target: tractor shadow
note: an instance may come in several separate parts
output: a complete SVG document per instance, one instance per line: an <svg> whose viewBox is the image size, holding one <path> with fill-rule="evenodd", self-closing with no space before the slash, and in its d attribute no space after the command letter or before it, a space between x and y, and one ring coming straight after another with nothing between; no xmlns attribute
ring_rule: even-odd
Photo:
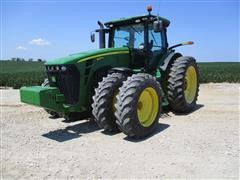
<svg viewBox="0 0 240 180"><path fill-rule="evenodd" d="M47 133L42 135L42 136L52 140L54 140L58 142L63 142L78 138L82 136L82 134L85 134L94 132L100 130L100 129L96 123L96 122L92 120L88 120L74 125L70 125L62 129L58 129ZM156 128L152 133L145 137L140 139L136 139L128 137L125 137L124 140L137 143L138 142L144 141L153 136L160 133L166 129L170 127L170 124L158 123ZM184 113L178 114L179 113L174 113L174 115L181 116L190 114L204 107L205 106L201 104L197 104L195 108L192 112L188 113ZM161 118L165 118L170 117L172 116L168 113L172 111L168 108L164 107L162 113ZM106 135L113 136L122 132L114 132L102 131L100 132ZM64 121L62 122L71 123L68 121ZM72 122L76 121L74 120L75 121L70 121Z"/></svg>
<svg viewBox="0 0 240 180"><path fill-rule="evenodd" d="M170 127L170 125L168 124L158 123L156 128L152 133L145 137L144 138L136 139L130 137L126 137L123 139L131 142L135 142L135 143L147 140L149 138L150 138L155 135L158 134L166 129ZM204 107L204 105L202 104L197 104L196 106L191 112L187 113L176 113L171 111L172 110L168 107L163 107L162 112L160 119L163 118L167 118L172 116L169 113L171 112L175 115L178 116L184 116L192 113L199 110L200 109Z"/></svg>
<svg viewBox="0 0 240 180"><path fill-rule="evenodd" d="M111 136L118 135L116 134L123 133L119 130L115 131L111 132L111 131L102 130L101 133L105 135Z"/></svg>
<svg viewBox="0 0 240 180"><path fill-rule="evenodd" d="M166 117L170 117L169 113L172 112L173 114L178 116L179 114L179 116L183 115L187 115L195 112L196 111L197 111L205 106L202 104L197 104L194 109L190 112L186 113L179 113L175 112L169 107L168 106L164 107L163 107L162 111L161 118L164 117L162 118Z"/></svg>
<svg viewBox="0 0 240 180"><path fill-rule="evenodd" d="M154 136L155 135L160 133L170 127L170 126L169 124L159 123L158 122L157 126L153 132L147 136L143 138L137 139L130 137L125 137L124 140L125 140L136 143L144 141Z"/></svg>
<svg viewBox="0 0 240 180"><path fill-rule="evenodd" d="M67 128L55 130L42 135L42 136L52 140L54 140L58 142L63 142L68 141L73 139L78 138L82 136L82 134L85 134L90 133L95 131L100 130L100 129L97 124L93 121L87 121L73 125L65 127Z"/></svg>
<svg viewBox="0 0 240 180"><path fill-rule="evenodd" d="M197 104L194 109L190 112L186 113L180 113L172 112L177 116L183 116L194 113L194 112L199 110L200 109L204 107L204 105L202 104Z"/></svg>

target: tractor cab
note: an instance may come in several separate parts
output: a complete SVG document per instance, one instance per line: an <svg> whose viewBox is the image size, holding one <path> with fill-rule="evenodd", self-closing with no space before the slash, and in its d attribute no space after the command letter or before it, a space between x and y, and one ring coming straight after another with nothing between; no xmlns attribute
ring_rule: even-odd
<svg viewBox="0 0 240 180"><path fill-rule="evenodd" d="M170 21L166 19L159 16L151 15L151 7L148 7L149 15L138 16L127 18L123 18L118 20L107 22L103 25L102 23L98 21L99 26L100 24L100 29L95 30L99 33L99 44L100 48L115 48L128 47L130 51L131 55L131 68L145 68L146 71L151 71L157 67L159 60L165 54L168 49L167 35L166 34ZM92 32L91 37L92 42L96 41L95 40L95 36ZM108 41L106 44L106 36L108 36Z"/></svg>

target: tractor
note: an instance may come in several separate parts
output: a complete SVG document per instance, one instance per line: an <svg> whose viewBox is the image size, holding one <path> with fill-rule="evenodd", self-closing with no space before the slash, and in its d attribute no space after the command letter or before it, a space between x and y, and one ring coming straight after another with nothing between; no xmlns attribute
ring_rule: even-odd
<svg viewBox="0 0 240 180"><path fill-rule="evenodd" d="M180 52L175 52L175 48L180 46L193 44L192 40L169 47L167 39L167 29L170 23L167 19L151 13L153 7L147 6L148 13L144 15L120 19L102 23L98 21L99 28L89 34L91 41L95 42L95 34L99 35L99 49L82 52L45 62L47 78L41 86L22 87L20 90L20 97L22 102L44 108L54 118L64 117L68 121L87 118L89 117L94 119L100 128L110 132L121 131L130 137L137 138L141 138L150 134L157 126L163 107L168 107L175 113L189 113L195 109L199 90L199 72L195 58L188 56L183 56Z"/></svg>

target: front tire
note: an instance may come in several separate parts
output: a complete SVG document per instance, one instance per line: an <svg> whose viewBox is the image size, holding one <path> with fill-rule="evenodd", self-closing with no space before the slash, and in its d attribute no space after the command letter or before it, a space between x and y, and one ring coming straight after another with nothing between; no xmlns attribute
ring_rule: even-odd
<svg viewBox="0 0 240 180"><path fill-rule="evenodd" d="M160 85L152 75L147 74L143 73L138 73L140 74L135 74L128 78L123 84L117 97L117 101L115 105L116 109L115 114L117 118L117 123L122 131L128 136L136 138L140 138L150 134L153 131L157 124L161 113L161 92Z"/></svg>
<svg viewBox="0 0 240 180"><path fill-rule="evenodd" d="M95 95L93 96L93 100L92 109L93 107L92 113L95 119L95 120L100 127L107 131L113 132L114 131L119 131L118 127L116 123L116 118L114 114L115 109L114 105L116 100L116 95L117 95L119 91L119 87L121 87L124 80L126 80L126 75L125 75L121 73L114 73L110 74L106 77L99 83L98 88L95 89Z"/></svg>
<svg viewBox="0 0 240 180"><path fill-rule="evenodd" d="M196 61L193 57L180 57L175 60L175 61L170 71L168 82L168 99L171 107L175 112L180 113L186 113L190 112L195 108L199 90L199 71L197 66Z"/></svg>

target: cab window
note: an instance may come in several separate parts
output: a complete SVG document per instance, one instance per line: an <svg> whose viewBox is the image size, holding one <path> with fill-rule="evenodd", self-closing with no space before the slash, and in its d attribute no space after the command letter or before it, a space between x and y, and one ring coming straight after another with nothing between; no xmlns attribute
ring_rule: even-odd
<svg viewBox="0 0 240 180"><path fill-rule="evenodd" d="M138 24L134 25L131 25L121 26L114 29L113 46L113 47L117 48L118 47L123 47L138 48L142 48L140 47L144 45L144 28L143 24Z"/></svg>
<svg viewBox="0 0 240 180"><path fill-rule="evenodd" d="M161 33L159 32L154 32L153 27L153 26L149 26L149 42L151 50L151 51L155 51L163 49L162 48L162 42Z"/></svg>

